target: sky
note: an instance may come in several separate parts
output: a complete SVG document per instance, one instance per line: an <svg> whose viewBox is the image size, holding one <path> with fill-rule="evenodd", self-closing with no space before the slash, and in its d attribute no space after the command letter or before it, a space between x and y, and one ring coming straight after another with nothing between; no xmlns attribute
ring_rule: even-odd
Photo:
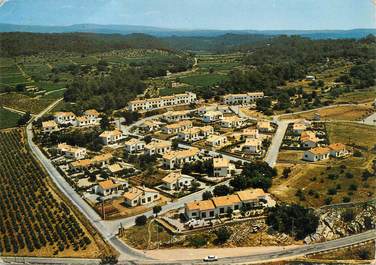
<svg viewBox="0 0 376 265"><path fill-rule="evenodd" d="M87 23L106 24L140 25L179 29L234 29L277 30L285 29L310 30L368 28L376 28L376 17L375 0L0 0L0 23L6 23L28 25L67 25Z"/></svg>

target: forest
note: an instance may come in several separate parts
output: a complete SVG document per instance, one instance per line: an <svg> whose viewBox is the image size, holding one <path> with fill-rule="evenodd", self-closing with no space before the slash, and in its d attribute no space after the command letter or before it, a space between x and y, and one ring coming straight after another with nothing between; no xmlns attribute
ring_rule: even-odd
<svg viewBox="0 0 376 265"><path fill-rule="evenodd" d="M0 33L0 40L1 44L0 51L0 57L24 56L50 52L74 52L87 54L91 53L132 48L145 49L150 49L169 50L169 46L160 39L144 34L132 34L128 35L110 34L76 33L51 34L16 32L12 32L8 33Z"/></svg>

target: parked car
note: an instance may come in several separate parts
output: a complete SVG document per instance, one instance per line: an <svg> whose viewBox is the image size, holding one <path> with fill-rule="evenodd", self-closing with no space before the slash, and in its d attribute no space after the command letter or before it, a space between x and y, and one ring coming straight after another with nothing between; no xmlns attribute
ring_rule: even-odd
<svg viewBox="0 0 376 265"><path fill-rule="evenodd" d="M202 260L205 262L211 262L218 261L218 257L213 255L210 255L206 257Z"/></svg>

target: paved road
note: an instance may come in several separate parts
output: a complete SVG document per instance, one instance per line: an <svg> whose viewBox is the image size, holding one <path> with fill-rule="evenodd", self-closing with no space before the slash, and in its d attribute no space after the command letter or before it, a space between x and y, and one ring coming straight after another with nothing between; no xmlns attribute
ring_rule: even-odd
<svg viewBox="0 0 376 265"><path fill-rule="evenodd" d="M95 212L91 206L87 204L71 186L66 181L57 170L48 158L46 158L39 148L32 140L33 136L32 125L32 119L26 127L28 144L31 150L44 167L56 185L64 195L68 197L70 200L100 233L105 240L106 240L116 249L122 254L121 258L130 259L139 259L141 258L148 259L138 251L131 248L116 238L115 234L118 230L110 230L108 229L105 221L102 221L101 217ZM50 110L59 103L62 99L56 101L35 117L35 118L39 118Z"/></svg>
<svg viewBox="0 0 376 265"><path fill-rule="evenodd" d="M134 224L135 216L114 221L103 221L100 217L73 189L65 180L40 150L33 142L32 122L30 121L27 127L27 135L28 143L32 151L45 168L57 186L71 201L111 245L121 253L120 259L126 264L125 260L132 260L132 264L157 264L156 260L152 260L144 255L141 251L136 250L128 246L115 236L120 223L126 228ZM316 252L354 244L376 238L376 232L374 230L334 241L330 241L318 244L308 245L287 251L275 251L271 253L266 253L241 257L224 258L217 264L232 264L255 261L263 261L278 258L285 258L303 255ZM279 126L271 145L272 151L267 155L268 163L275 164L276 157L286 129L289 121L278 121ZM204 191L199 191L162 207L162 213L172 209L181 208L185 202L195 200L200 200ZM198 264L202 262L198 260L192 260L188 261L174 261L173 264ZM61 99L60 99L35 117L40 117L54 107ZM157 261L161 264L166 264L171 263L171 261ZM244 160L228 156L231 160ZM151 217L152 210L144 214ZM129 132L130 127L124 129ZM150 117L146 119L151 119L156 117ZM213 186L208 189L213 189ZM145 120L137 122L140 123Z"/></svg>
<svg viewBox="0 0 376 265"><path fill-rule="evenodd" d="M278 156L279 150L287 128L290 121L288 120L284 120L280 121L277 121L278 128L272 140L272 142L269 148L265 158L264 160L272 167L274 167L276 163Z"/></svg>

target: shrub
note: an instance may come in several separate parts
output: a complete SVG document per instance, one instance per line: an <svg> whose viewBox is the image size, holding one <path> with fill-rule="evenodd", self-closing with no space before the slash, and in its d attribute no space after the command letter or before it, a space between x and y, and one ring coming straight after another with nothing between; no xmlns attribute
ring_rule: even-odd
<svg viewBox="0 0 376 265"><path fill-rule="evenodd" d="M351 200L351 198L347 196L344 196L342 199L343 202L346 203L350 202Z"/></svg>
<svg viewBox="0 0 376 265"><path fill-rule="evenodd" d="M356 191L358 187L357 186L357 185L353 183L354 184L350 184L349 189L351 191Z"/></svg>
<svg viewBox="0 0 376 265"><path fill-rule="evenodd" d="M328 188L327 194L329 195L333 195L337 194L337 189L335 188L330 188L329 190Z"/></svg>
<svg viewBox="0 0 376 265"><path fill-rule="evenodd" d="M355 150L353 154L354 157L362 157L363 156L361 152L359 150Z"/></svg>
<svg viewBox="0 0 376 265"><path fill-rule="evenodd" d="M190 244L194 247L198 248L203 246L207 244L208 240L208 239L205 235L201 234L197 234L199 235L192 235L189 239Z"/></svg>
<svg viewBox="0 0 376 265"><path fill-rule="evenodd" d="M348 223L354 220L355 218L355 214L353 210L349 209L347 210L341 214L341 217L344 222Z"/></svg>
<svg viewBox="0 0 376 265"><path fill-rule="evenodd" d="M224 227L222 227L218 229L215 233L217 237L217 242L221 244L225 243L230 237L231 236L231 232L228 228Z"/></svg>
<svg viewBox="0 0 376 265"><path fill-rule="evenodd" d="M205 191L202 195L202 199L204 200L208 200L212 198L213 196L212 192L210 191Z"/></svg>
<svg viewBox="0 0 376 265"><path fill-rule="evenodd" d="M308 235L315 232L318 226L319 219L316 215L312 209L305 208L302 206L294 204L295 205L283 205L272 208L269 210L266 222L275 230L281 233L286 233L293 236L297 239L300 240L304 238Z"/></svg>
<svg viewBox="0 0 376 265"><path fill-rule="evenodd" d="M137 226L142 226L146 224L147 222L147 217L145 215L142 215L137 217L136 216L135 223Z"/></svg>

